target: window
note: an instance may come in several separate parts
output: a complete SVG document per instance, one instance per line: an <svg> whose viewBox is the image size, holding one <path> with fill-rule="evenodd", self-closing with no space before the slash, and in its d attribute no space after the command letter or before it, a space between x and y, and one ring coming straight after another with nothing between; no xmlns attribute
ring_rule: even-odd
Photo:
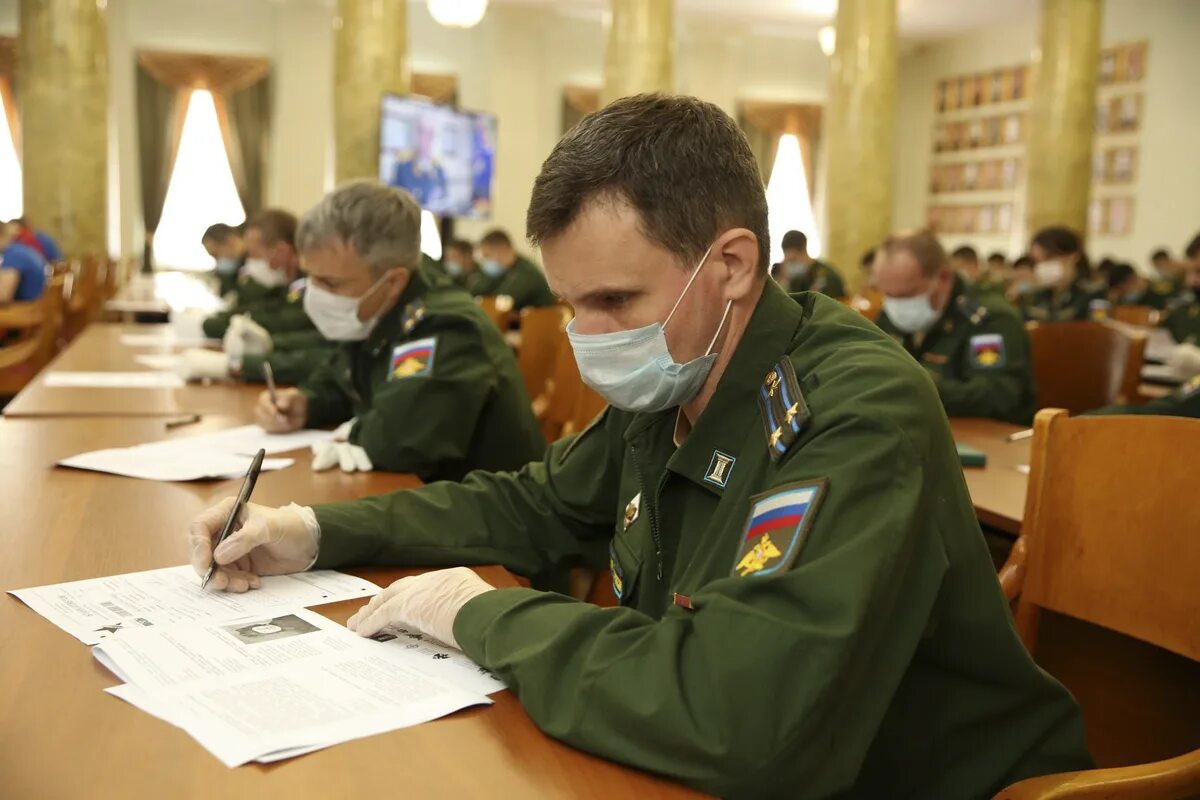
<svg viewBox="0 0 1200 800"><path fill-rule="evenodd" d="M245 212L237 193L211 93L205 90L193 90L189 99L174 168L169 182L159 226L154 238L155 261L159 266L195 270L212 268L212 261L201 244L201 237L206 227L218 222L236 225L245 221Z"/></svg>
<svg viewBox="0 0 1200 800"><path fill-rule="evenodd" d="M792 229L798 230L806 234L808 242L808 254L814 258L819 257L822 246L821 237L817 227L798 138L792 134L783 134L780 139L774 164L766 191L769 211L769 232L772 246L771 255L772 264L782 260L781 240L785 232Z"/></svg>
<svg viewBox="0 0 1200 800"><path fill-rule="evenodd" d="M21 166L16 152L5 108L0 107L0 221L22 216L23 211L22 180ZM4 104L0 97L0 106Z"/></svg>

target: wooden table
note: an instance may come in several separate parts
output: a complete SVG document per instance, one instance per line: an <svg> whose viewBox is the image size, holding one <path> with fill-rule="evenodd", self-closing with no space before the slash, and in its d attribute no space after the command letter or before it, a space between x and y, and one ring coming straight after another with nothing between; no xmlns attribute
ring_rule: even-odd
<svg viewBox="0 0 1200 800"><path fill-rule="evenodd" d="M1024 429L1019 426L987 419L953 418L950 421L955 440L983 451L987 454L987 465L982 468L965 468L964 471L973 504L980 522L1014 536L1019 535L1023 518L1028 479L1026 474L1017 470L1017 465L1029 465L1032 439L1027 438L1012 442L1007 441L1007 435Z"/></svg>
<svg viewBox="0 0 1200 800"><path fill-rule="evenodd" d="M586 754L549 739L536 728L511 692L497 694L495 706L463 711L441 720L344 744L279 764L228 769L184 733L100 691L118 681L92 659L89 649L7 594L0 601L0 796L16 798L315 797L595 797L699 797L679 786ZM176 565L187 561L184 531L189 520L206 505L237 491L239 480L169 484L53 467L54 461L78 452L209 431L243 423L244 417L206 416L201 423L165 433L162 419L129 417L0 419L0 589L5 590ZM261 475L254 499L267 504L334 501L414 486L415 477L390 474L312 473L308 453L297 450L293 468ZM384 586L410 571L366 568L353 573ZM315 609L342 623L362 602L351 601ZM512 576L496 566L479 570L494 585L515 586Z"/></svg>
<svg viewBox="0 0 1200 800"><path fill-rule="evenodd" d="M45 371L129 372L150 370L134 360L139 355L178 352L164 347L131 347L121 344L121 334L154 335L163 333L169 327L163 325L94 324L86 328L80 336L10 402L4 410L5 417L128 416L148 416L169 417L195 413L237 416L246 420L252 419L252 410L262 387L231 382L197 383L177 389L136 389L47 387L44 382Z"/></svg>

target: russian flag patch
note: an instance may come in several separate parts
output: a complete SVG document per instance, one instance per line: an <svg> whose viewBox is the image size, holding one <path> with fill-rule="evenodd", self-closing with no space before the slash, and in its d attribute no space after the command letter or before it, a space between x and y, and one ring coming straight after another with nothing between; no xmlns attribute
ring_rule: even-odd
<svg viewBox="0 0 1200 800"><path fill-rule="evenodd" d="M436 348L436 337L431 337L397 345L392 352L388 380L412 377L431 374Z"/></svg>
<svg viewBox="0 0 1200 800"><path fill-rule="evenodd" d="M788 569L798 556L828 485L828 480L820 480L781 487L754 499L745 531L740 541L732 573L741 577L771 575Z"/></svg>

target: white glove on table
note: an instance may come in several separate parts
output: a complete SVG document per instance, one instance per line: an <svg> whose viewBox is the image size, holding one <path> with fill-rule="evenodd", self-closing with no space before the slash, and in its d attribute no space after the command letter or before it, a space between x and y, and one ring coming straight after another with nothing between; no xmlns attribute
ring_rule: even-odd
<svg viewBox="0 0 1200 800"><path fill-rule="evenodd" d="M244 313L232 317L223 341L223 350L233 360L240 363L245 356L258 356L270 354L273 349L273 341L269 332Z"/></svg>
<svg viewBox="0 0 1200 800"><path fill-rule="evenodd" d="M185 380L220 379L228 377L230 369L230 358L224 353L201 349L188 349L182 354L176 367L177 373Z"/></svg>
<svg viewBox="0 0 1200 800"><path fill-rule="evenodd" d="M1173 347L1166 363L1176 374L1185 379L1190 378L1200 373L1200 347L1191 344L1183 343Z"/></svg>
<svg viewBox="0 0 1200 800"><path fill-rule="evenodd" d="M363 448L348 442L349 435L357 419L351 419L335 429L333 440L312 445L313 460L312 465L313 471L325 471L337 465L346 473L373 471L373 464Z"/></svg>
<svg viewBox="0 0 1200 800"><path fill-rule="evenodd" d="M446 644L460 649L453 633L454 622L460 610L474 597L495 589L469 568L460 567L430 572L397 580L347 620L347 627L362 636L369 637L388 627L414 628Z"/></svg>
<svg viewBox="0 0 1200 800"><path fill-rule="evenodd" d="M205 338L203 323L208 315L199 309L186 309L181 311L172 311L169 316L169 321L174 334L179 340L193 341Z"/></svg>

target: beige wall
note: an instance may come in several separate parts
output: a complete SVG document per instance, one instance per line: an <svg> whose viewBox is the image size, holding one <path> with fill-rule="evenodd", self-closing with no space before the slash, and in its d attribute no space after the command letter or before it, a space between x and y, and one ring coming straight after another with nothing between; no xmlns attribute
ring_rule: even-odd
<svg viewBox="0 0 1200 800"><path fill-rule="evenodd" d="M134 54L138 48L152 48L268 56L273 61L275 86L273 162L267 201L300 212L315 202L331 183L332 9L317 0L111 0L108 4L112 82L114 171L112 192L114 237L126 253L135 251L141 239L134 94ZM506 228L516 237L523 237L525 211L534 177L559 136L561 89L567 85L600 85L604 48L604 27L598 18L569 16L539 7L493 4L483 22L469 31L450 30L433 22L423 1L410 4L410 41L412 70L457 74L462 107L491 111L500 117L493 221L461 223L459 233L474 238L493 224ZM698 94L733 113L740 98L821 102L826 92L827 63L811 35L802 41L751 33L731 34L727 26L681 21L678 77L680 90ZM0 0L0 33L16 31L15 0Z"/></svg>
<svg viewBox="0 0 1200 800"><path fill-rule="evenodd" d="M1153 248L1164 245L1177 255L1200 226L1200 149L1195 146L1196 131L1200 131L1200 104L1196 104L1196 77L1200 75L1200 53L1194 37L1200 29L1200 3L1190 0L1106 0L1102 44L1147 40L1149 49L1142 128L1138 137L1139 159L1134 189L1137 201L1132 235L1124 237L1097 237L1089 241L1089 251L1095 259L1108 255L1143 266ZM899 98L900 118L897 142L897 183L893 216L899 228L924 224L927 201L935 86L938 78L1030 61L1037 38L1036 21L1031 20L951 39L916 49L902 59ZM948 246L969 242L984 250L1004 249L1014 256L1025 249L1027 235L1022 231L1010 237L946 236ZM1024 217L1019 207L1016 219Z"/></svg>

